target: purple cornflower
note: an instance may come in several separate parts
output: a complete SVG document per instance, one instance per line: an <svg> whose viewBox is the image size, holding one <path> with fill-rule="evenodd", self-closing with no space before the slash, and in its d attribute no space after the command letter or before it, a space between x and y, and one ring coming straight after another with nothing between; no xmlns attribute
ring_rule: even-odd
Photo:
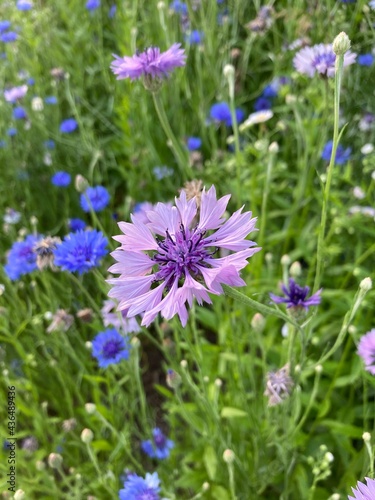
<svg viewBox="0 0 375 500"><path fill-rule="evenodd" d="M29 86L25 85L21 85L23 86L19 86L8 89L4 91L4 97L6 101L11 103L15 103L20 99L24 97L27 92Z"/></svg>
<svg viewBox="0 0 375 500"><path fill-rule="evenodd" d="M13 109L13 118L16 120L25 119L27 118L27 114L24 108L20 106L18 106Z"/></svg>
<svg viewBox="0 0 375 500"><path fill-rule="evenodd" d="M60 125L60 132L63 133L71 133L77 129L78 125L77 121L73 118L70 118L63 120Z"/></svg>
<svg viewBox="0 0 375 500"><path fill-rule="evenodd" d="M374 56L370 53L366 53L368 54L362 54L358 56L358 64L364 66L370 66L372 65L374 61Z"/></svg>
<svg viewBox="0 0 375 500"><path fill-rule="evenodd" d="M32 9L33 5L31 1L27 0L18 0L16 6L18 10L23 11L27 11Z"/></svg>
<svg viewBox="0 0 375 500"><path fill-rule="evenodd" d="M71 218L73 219L69 219L68 223L70 231L73 232L79 231L80 230L84 230L86 227L86 223L82 219L76 218Z"/></svg>
<svg viewBox="0 0 375 500"><path fill-rule="evenodd" d="M166 437L163 433L160 428L154 428L152 431L152 439L150 440L142 441L141 446L142 450L151 458L155 458L161 460L168 458L170 454L170 450L174 447L174 442Z"/></svg>
<svg viewBox="0 0 375 500"><path fill-rule="evenodd" d="M187 149L190 151L194 151L200 148L202 144L202 140L198 137L188 137L186 145L187 145Z"/></svg>
<svg viewBox="0 0 375 500"><path fill-rule="evenodd" d="M100 231L92 230L88 231L78 231L73 233L69 233L55 251L55 266L61 267L63 271L76 272L82 274L99 265L101 258L107 254L106 245L107 247L107 240Z"/></svg>
<svg viewBox="0 0 375 500"><path fill-rule="evenodd" d="M274 406L281 403L285 399L289 396L294 384L292 379L289 374L289 363L282 367L282 368L275 372L267 372L266 389L264 395L269 397L268 406Z"/></svg>
<svg viewBox="0 0 375 500"><path fill-rule="evenodd" d="M117 330L124 333L136 333L142 331L136 319L134 318L127 318L127 310L116 312L117 305L115 301L110 300L106 300L101 310L104 327L113 326Z"/></svg>
<svg viewBox="0 0 375 500"><path fill-rule="evenodd" d="M100 0L88 0L85 5L86 9L92 11L100 7Z"/></svg>
<svg viewBox="0 0 375 500"><path fill-rule="evenodd" d="M119 490L119 500L160 500L160 481L157 472L152 473L154 474L146 473L145 478L143 478L133 473L128 475L124 483L124 489Z"/></svg>
<svg viewBox="0 0 375 500"><path fill-rule="evenodd" d="M99 367L105 368L112 364L117 364L123 359L127 360L129 357L129 346L126 338L121 335L116 329L108 329L102 332L99 332L92 342L92 354L98 361Z"/></svg>
<svg viewBox="0 0 375 500"><path fill-rule="evenodd" d="M336 56L332 48L332 44L319 44L312 47L304 47L296 54L293 60L293 65L298 72L305 74L311 78L317 73L325 77L334 77L335 73L335 64ZM347 51L344 56L344 67L353 64L358 54Z"/></svg>
<svg viewBox="0 0 375 500"><path fill-rule="evenodd" d="M81 194L80 201L81 206L85 213L89 213L91 209L95 212L100 212L108 206L110 200L110 196L106 188L102 186L97 186L93 187L88 187L85 192Z"/></svg>
<svg viewBox="0 0 375 500"><path fill-rule="evenodd" d="M307 311L310 306L315 306L320 304L321 299L320 295L321 293L321 289L316 292L315 294L308 298L307 297L310 291L310 287L306 286L301 288L298 284L296 284L293 278L289 278L289 288L283 284L281 288L285 296L283 297L277 296L271 293L270 294L270 298L276 303L286 303L288 308L296 307L303 308Z"/></svg>
<svg viewBox="0 0 375 500"><path fill-rule="evenodd" d="M139 79L145 76L145 81L151 84L153 79L161 80L167 77L176 67L185 66L186 56L183 49L180 49L181 44L175 43L165 52L160 52L159 47L150 47L141 53L137 53L131 57L126 56L120 57L114 54L115 59L111 64L111 68L118 80L128 78L132 80Z"/></svg>
<svg viewBox="0 0 375 500"><path fill-rule="evenodd" d="M17 33L12 31L8 31L1 34L0 35L0 41L4 43L10 43L15 41L18 39L18 35Z"/></svg>
<svg viewBox="0 0 375 500"><path fill-rule="evenodd" d="M372 329L363 336L361 338L359 343L357 352L360 357L364 360L365 364L365 369L375 376L375 329Z"/></svg>
<svg viewBox="0 0 375 500"><path fill-rule="evenodd" d="M4 267L5 272L11 281L19 279L22 275L30 273L38 268L36 262L37 256L34 250L35 244L43 237L39 235L28 235L24 241L14 243L7 256L7 263Z"/></svg>
<svg viewBox="0 0 375 500"><path fill-rule="evenodd" d="M51 180L52 184L58 187L68 187L71 181L71 175L68 173L63 171L59 171L54 174L51 178Z"/></svg>
<svg viewBox="0 0 375 500"><path fill-rule="evenodd" d="M340 165L342 165L349 161L352 149L349 147L345 149L344 148L340 143L336 149L335 164ZM324 147L321 156L322 159L326 161L330 161L332 150L333 145L333 141L328 141Z"/></svg>
<svg viewBox="0 0 375 500"><path fill-rule="evenodd" d="M222 284L244 287L245 283L238 272L248 264L247 259L260 250L254 242L244 238L255 229L256 218L251 217L251 212L242 213L242 208L238 210L226 221L223 217L230 195L225 196L217 200L214 185L207 191L202 192L200 209L198 214L195 196L187 202L186 193L182 191L179 198L175 200L176 206L169 207L162 203L158 203L153 211L147 212L149 223L145 224L132 215L132 223L120 222L119 226L124 235L114 237L122 246L111 254L118 261L108 270L121 276L107 281L114 286L108 295L120 301L118 310L129 309L128 318L144 312L142 325L148 326L160 312L164 318L169 319L178 314L183 326L187 324L188 314L186 302L191 306L195 296L200 305L204 302L211 303L208 292L218 295L223 293ZM220 248L235 252L222 258L215 257Z"/></svg>
<svg viewBox="0 0 375 500"><path fill-rule="evenodd" d="M359 481L357 483L356 489L352 488L352 491L354 495L354 497L350 496L348 496L348 500L374 500L375 498L375 479L365 478L367 485Z"/></svg>
<svg viewBox="0 0 375 500"><path fill-rule="evenodd" d="M224 122L228 126L232 126L232 119L229 104L225 102L220 102L213 105L210 110L210 115L211 119L217 122ZM236 115L237 123L241 123L244 118L244 113L241 109L237 108L236 111Z"/></svg>

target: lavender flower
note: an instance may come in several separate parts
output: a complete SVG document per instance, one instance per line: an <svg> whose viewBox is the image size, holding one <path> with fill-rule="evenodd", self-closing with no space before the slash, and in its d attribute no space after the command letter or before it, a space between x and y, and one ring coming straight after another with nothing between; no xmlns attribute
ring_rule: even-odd
<svg viewBox="0 0 375 500"><path fill-rule="evenodd" d="M160 494L159 496L160 488L160 481L157 472L151 474L146 472L145 479L135 474L129 474L126 479L124 483L124 489L119 490L119 500L160 500Z"/></svg>
<svg viewBox="0 0 375 500"><path fill-rule="evenodd" d="M24 97L27 92L29 86L25 85L21 85L23 86L19 86L8 89L4 91L4 97L7 102L14 103L18 100Z"/></svg>
<svg viewBox="0 0 375 500"><path fill-rule="evenodd" d="M127 309L120 312L116 312L117 305L115 301L110 300L106 300L101 310L103 322L105 327L112 326L117 330L123 333L136 333L142 331L136 319L134 318L127 318Z"/></svg>
<svg viewBox="0 0 375 500"><path fill-rule="evenodd" d="M270 293L270 298L276 303L286 303L288 308L296 307L303 308L307 311L310 306L315 306L320 304L321 299L320 295L321 293L321 289L316 292L315 294L308 298L307 297L311 288L307 286L301 287L294 282L293 278L289 278L289 290L286 285L282 285L281 288L285 296L286 297L281 297Z"/></svg>
<svg viewBox="0 0 375 500"><path fill-rule="evenodd" d="M141 445L142 450L151 458L155 458L161 460L165 459L169 457L170 451L174 446L174 442L166 437L163 433L160 428L154 428L152 431L152 440L147 440L142 442Z"/></svg>
<svg viewBox="0 0 375 500"><path fill-rule="evenodd" d="M339 144L336 150L335 160L335 164L340 165L342 165L348 162L350 158L351 152L352 151L350 147L349 147L345 149L344 148L341 144ZM328 141L324 147L321 156L322 159L326 161L330 161L333 145L333 141Z"/></svg>
<svg viewBox="0 0 375 500"><path fill-rule="evenodd" d="M12 280L18 280L22 275L30 273L38 268L36 263L37 257L34 248L36 244L43 236L37 235L28 235L24 241L14 243L10 251L7 256L7 263L4 268L6 275Z"/></svg>
<svg viewBox="0 0 375 500"><path fill-rule="evenodd" d="M208 192L202 192L198 223L195 223L197 213L196 198L187 201L186 192L182 191L173 208L158 202L155 209L147 213L150 222L146 224L140 222L136 217L132 216L132 223L120 222L119 226L124 235L114 237L122 246L111 254L118 262L108 270L113 273L117 273L121 276L107 281L114 286L108 295L119 300L118 310L129 309L128 318L144 312L142 325L148 326L160 312L164 318L169 319L178 314L183 325L186 325L188 317L186 302L191 306L194 296L200 305L204 302L212 303L208 293L219 294L223 293L222 284L237 286L246 285L238 272L248 264L247 259L260 250L255 243L244 238L255 229L256 218L251 218L251 212L242 213L242 208L238 210L226 221L223 217L230 195L225 196L217 201L215 189L212 185ZM235 252L222 258L214 257L219 248Z"/></svg>
<svg viewBox="0 0 375 500"><path fill-rule="evenodd" d="M108 206L110 200L110 196L106 188L102 186L96 186L94 187L88 187L85 192L81 195L80 199L80 203L83 210L87 213L92 209L96 212L100 212L101 211Z"/></svg>
<svg viewBox="0 0 375 500"><path fill-rule="evenodd" d="M334 77L335 71L335 64L336 56L332 48L332 44L320 44L310 47L304 47L296 54L293 60L293 65L298 72L305 74L311 78L317 73L325 77ZM344 56L344 67L353 64L358 54L347 51Z"/></svg>
<svg viewBox="0 0 375 500"><path fill-rule="evenodd" d="M129 349L127 341L116 329L108 329L102 332L99 332L92 342L92 354L98 361L100 368L105 368L112 364L117 364L123 359L127 360L129 357Z"/></svg>
<svg viewBox="0 0 375 500"><path fill-rule="evenodd" d="M74 233L69 233L55 251L55 265L60 267L64 270L71 272L77 272L80 274L87 272L92 268L98 266L102 257L107 254L106 245L107 247L107 240L100 231L93 230L89 231L78 231Z"/></svg>
<svg viewBox="0 0 375 500"><path fill-rule="evenodd" d="M186 56L183 49L180 49L181 44L175 43L165 52L160 52L159 47L150 47L141 53L137 53L131 57L126 56L120 57L114 54L115 59L111 64L111 68L118 80L128 78L132 80L139 79L143 76L148 84L151 84L153 79L161 80L167 77L177 67L185 65Z"/></svg>
<svg viewBox="0 0 375 500"><path fill-rule="evenodd" d="M359 481L358 480L356 489L352 488L353 493L355 497L349 496L348 495L348 500L374 500L375 496L375 479L365 478L367 485Z"/></svg>
<svg viewBox="0 0 375 500"><path fill-rule="evenodd" d="M59 187L68 187L71 181L71 175L68 173L63 171L59 171L54 174L51 178L51 183L56 186Z"/></svg>
<svg viewBox="0 0 375 500"><path fill-rule="evenodd" d="M364 360L365 364L365 369L375 376L375 329L372 329L363 336L361 338L359 343L357 352L360 357Z"/></svg>
<svg viewBox="0 0 375 500"><path fill-rule="evenodd" d="M3 218L4 223L9 224L16 224L20 221L21 217L21 213L13 209L8 207L9 208L6 208Z"/></svg>
<svg viewBox="0 0 375 500"><path fill-rule="evenodd" d="M276 372L269 372L267 375L266 389L264 393L269 399L268 406L274 406L280 403L289 396L291 390L294 384L292 379L289 375L289 364L287 364Z"/></svg>

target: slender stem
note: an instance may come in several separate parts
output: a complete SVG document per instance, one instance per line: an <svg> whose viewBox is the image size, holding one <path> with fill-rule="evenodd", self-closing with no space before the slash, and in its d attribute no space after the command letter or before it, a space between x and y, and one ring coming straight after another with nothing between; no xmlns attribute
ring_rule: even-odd
<svg viewBox="0 0 375 500"><path fill-rule="evenodd" d="M317 258L315 279L314 286L314 291L318 291L320 284L323 265L324 244L324 240L327 217L330 189L338 144L339 142L339 115L340 95L341 83L343 68L344 54L336 57L335 87L334 98L334 125L333 142L331 156L327 172L327 177L323 197L323 202L320 227L318 238L317 251Z"/></svg>
<svg viewBox="0 0 375 500"><path fill-rule="evenodd" d="M235 500L237 499L235 491L235 487L234 472L233 463L228 463L229 482L231 496L231 500Z"/></svg>
<svg viewBox="0 0 375 500"><path fill-rule="evenodd" d="M172 130L170 125L162 102L158 93L154 92L152 94L155 107L158 117L165 133L169 140L170 140L173 151L180 169L183 176L188 178L191 177L187 155L182 149L180 144L176 138Z"/></svg>

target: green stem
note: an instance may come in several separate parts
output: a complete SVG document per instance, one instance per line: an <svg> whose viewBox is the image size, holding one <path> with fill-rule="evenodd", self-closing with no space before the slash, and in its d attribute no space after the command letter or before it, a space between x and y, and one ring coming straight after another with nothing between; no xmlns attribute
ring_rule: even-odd
<svg viewBox="0 0 375 500"><path fill-rule="evenodd" d="M343 68L344 55L336 56L335 90L334 95L334 125L333 142L331 156L327 172L327 177L323 197L323 202L320 227L319 231L317 249L317 258L315 279L314 286L314 291L318 291L320 284L323 265L324 244L324 240L327 217L330 189L335 161L337 148L339 143L339 117L340 95L341 83Z"/></svg>
<svg viewBox="0 0 375 500"><path fill-rule="evenodd" d="M182 149L180 144L176 138L172 130L170 125L162 102L158 93L153 92L152 95L156 111L161 124L166 135L170 141L172 146L173 151L180 169L182 175L187 178L191 177L187 155Z"/></svg>

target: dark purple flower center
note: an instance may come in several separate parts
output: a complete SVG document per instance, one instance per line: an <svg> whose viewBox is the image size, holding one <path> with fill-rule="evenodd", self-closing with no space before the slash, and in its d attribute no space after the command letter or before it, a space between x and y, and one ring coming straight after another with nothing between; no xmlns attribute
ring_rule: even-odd
<svg viewBox="0 0 375 500"><path fill-rule="evenodd" d="M305 300L309 291L309 287L305 287L303 288L298 285L298 284L294 283L290 283L290 289L288 293L289 298L292 303L297 306L297 305L301 305Z"/></svg>
<svg viewBox="0 0 375 500"><path fill-rule="evenodd" d="M151 489L148 489L141 492L135 497L136 499L137 500L158 500L160 499L159 495L155 491Z"/></svg>
<svg viewBox="0 0 375 500"><path fill-rule="evenodd" d="M184 278L189 273L196 275L202 274L198 266L205 266L204 260L213 254L204 248L205 244L204 236L205 232L195 228L192 230L185 228L182 223L178 232L172 237L167 229L164 241L157 240L159 250L152 258L158 264L159 268L155 275L155 281L166 280L168 288L176 279Z"/></svg>
<svg viewBox="0 0 375 500"><path fill-rule="evenodd" d="M154 442L157 448L162 449L165 447L166 442L166 438L161 431L157 433L155 433L154 438Z"/></svg>
<svg viewBox="0 0 375 500"><path fill-rule="evenodd" d="M121 349L121 345L119 341L115 340L111 340L107 342L106 342L103 347L103 357L106 359L110 359L114 357L119 353Z"/></svg>
<svg viewBox="0 0 375 500"><path fill-rule="evenodd" d="M333 51L331 52L327 52L316 56L313 62L313 66L317 68L318 72L324 74L328 71L327 70L335 65L335 61L336 57Z"/></svg>

